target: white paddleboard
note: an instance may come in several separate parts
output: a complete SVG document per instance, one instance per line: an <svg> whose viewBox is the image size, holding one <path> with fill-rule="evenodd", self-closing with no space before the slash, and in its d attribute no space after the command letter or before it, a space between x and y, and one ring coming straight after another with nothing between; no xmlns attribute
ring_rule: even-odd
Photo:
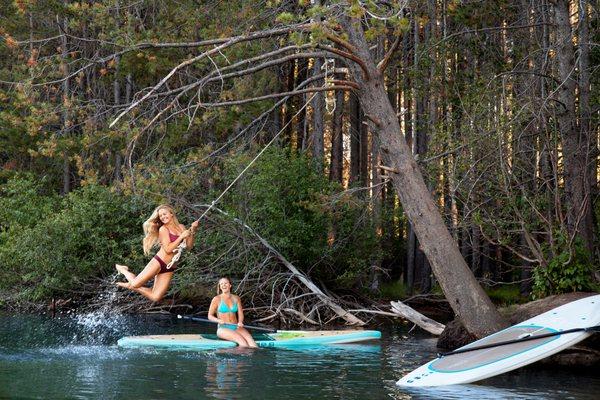
<svg viewBox="0 0 600 400"><path fill-rule="evenodd" d="M401 386L417 387L462 384L470 383L516 369L557 353L585 339L593 333L580 331L581 332L568 333L517 343L440 357L422 366L406 375L396 383ZM534 336L578 328L583 328L600 325L600 295L595 295L566 304L465 346L460 349L519 339L529 335Z"/></svg>

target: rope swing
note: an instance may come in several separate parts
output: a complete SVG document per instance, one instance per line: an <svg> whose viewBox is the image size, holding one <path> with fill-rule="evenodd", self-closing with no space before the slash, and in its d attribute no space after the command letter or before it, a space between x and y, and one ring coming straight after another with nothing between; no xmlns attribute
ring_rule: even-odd
<svg viewBox="0 0 600 400"><path fill-rule="evenodd" d="M223 197L235 184L243 175L258 159L266 150L279 136L293 120L296 117L307 107L316 95L316 93L314 93L297 112L265 146L254 158L237 176L217 198L211 202L209 206L200 216L196 221L200 221ZM180 245L173 251L174 255L171 261L167 266L167 269L171 269L176 262L178 262L187 246L185 240L180 243Z"/></svg>

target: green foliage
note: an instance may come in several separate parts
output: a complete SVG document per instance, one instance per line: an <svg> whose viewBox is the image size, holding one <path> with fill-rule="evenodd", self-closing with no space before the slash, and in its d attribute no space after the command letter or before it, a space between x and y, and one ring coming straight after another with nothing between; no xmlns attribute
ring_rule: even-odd
<svg viewBox="0 0 600 400"><path fill-rule="evenodd" d="M240 214L245 221L258 228L260 233L271 239L274 245L294 262L314 260L326 244L327 232L327 224L322 211L315 204L319 199L319 195L327 193L327 182L312 171L309 160L301 156L288 157L283 151L270 150L265 153L248 173L238 189L235 198L238 202L235 212ZM237 158L235 164L230 167L231 179L239 173L239 167L247 164L247 157L243 156L241 160Z"/></svg>
<svg viewBox="0 0 600 400"><path fill-rule="evenodd" d="M302 155L290 155L283 149L272 148L265 152L246 174L230 197L227 206L230 212L245 221L270 242L273 246L298 267L321 279L332 281L343 287L353 287L365 272L369 259L375 250L376 238L370 222L360 222L367 207L364 202L351 196L341 196L336 192L339 188L317 173L310 159ZM231 182L249 161L249 155L240 155L230 159L226 169L226 181Z"/></svg>
<svg viewBox="0 0 600 400"><path fill-rule="evenodd" d="M569 244L568 237L563 234L557 235L558 248L563 250L557 253L557 255L551 259L547 266L539 266L535 268L533 274L534 282L532 294L534 298L541 298L550 295L578 291L593 291L598 289L591 278L594 268L591 256L585 246L579 238L575 238L569 250ZM547 246L544 250L548 252Z"/></svg>
<svg viewBox="0 0 600 400"><path fill-rule="evenodd" d="M289 36L289 42L293 44L299 46L304 44L307 43L308 39L306 35L302 32L292 32Z"/></svg>
<svg viewBox="0 0 600 400"><path fill-rule="evenodd" d="M320 25L315 25L311 27L310 36L311 43L316 44L323 43L326 39L326 33Z"/></svg>
<svg viewBox="0 0 600 400"><path fill-rule="evenodd" d="M385 34L385 33L387 29L385 25L385 24L378 23L380 24L374 23L376 24L372 24L372 25L369 29L365 30L365 36L367 40L372 41Z"/></svg>
<svg viewBox="0 0 600 400"><path fill-rule="evenodd" d="M364 16L365 12L359 1L352 1L352 3L348 11L348 15L353 18L360 18Z"/></svg>
<svg viewBox="0 0 600 400"><path fill-rule="evenodd" d="M276 21L276 22L284 24L290 24L296 22L297 17L293 14L289 12L282 12L277 16Z"/></svg>
<svg viewBox="0 0 600 400"><path fill-rule="evenodd" d="M13 191L2 201L8 204L17 204L21 201L32 206L27 214L25 207L17 207L4 214L10 218L0 233L0 263L3 267L0 271L0 289L18 291L21 297L35 300L45 298L59 291L76 290L79 283L96 276L102 276L112 272L115 262L141 262L140 237L141 216L147 211L142 205L125 196L117 194L104 187L90 185L73 192L57 203L55 195L35 197L36 185L30 181L16 179L5 185L11 188L20 187L21 191ZM49 212L51 204L54 209Z"/></svg>
<svg viewBox="0 0 600 400"><path fill-rule="evenodd" d="M320 18L326 16L327 12L328 12L328 8L324 6L314 6L312 7L311 7L307 10L306 15L310 18L314 19L315 18Z"/></svg>
<svg viewBox="0 0 600 400"><path fill-rule="evenodd" d="M129 89L152 87L177 65L200 54L207 48L135 46L144 43L181 43L229 37L272 28L275 15L280 25L320 19L311 29L234 45L183 67L162 88L173 93L210 75L216 78L221 69L288 44L331 44L330 34L349 40L338 19L343 13L358 19L371 46L395 31L418 56L407 59L399 52L391 58L385 78L390 98L406 98L398 93L412 93L417 100L437 102L436 113L408 114L403 127L425 133L429 153L418 157L437 161L421 163L435 196L442 200L456 229L477 224L491 241L521 254L531 255L530 244L523 242L523 229L541 242L562 223L555 202L563 196L560 163L544 172L545 155L560 154L561 137L551 110L543 114L525 91L545 51L537 41L526 40L534 31L495 29L520 24L527 9L508 1L481 2L447 1L443 14L428 15L427 7L411 7L410 13L398 12L405 3L372 1L326 2L267 0L262 8L248 1L164 3L146 0L124 5L117 2L49 2L7 1L0 8L6 16L0 29L0 81L19 83L0 87L0 259L7 269L0 274L0 287L24 288L38 296L48 295L53 288L73 288L81 280L106 272L115 258L139 259L139 206L129 195L117 195L99 184L143 194L153 205L167 198L203 202L214 200L257 152L247 151L248 143L265 143L270 134L249 132L217 155L209 155L275 103L271 100L223 108L200 107L180 114L180 107L249 98L288 90L305 74L295 64L262 69L251 75L205 83L180 98L177 106L148 129L143 129L166 102L142 101L112 130L106 126L124 106ZM399 263L405 233L401 206L395 205L378 216L382 228L378 236L368 198L348 194L316 173L309 158L274 149L265 155L224 199L223 207L246 221L296 265L335 288L356 286L365 277L374 256ZM591 260L577 243L572 251L565 242L543 252L559 256L536 271L537 295L590 287ZM239 237L215 228L202 237L206 265L222 257ZM182 296L201 296L200 278L183 271L174 278ZM288 121L290 131L302 129L300 117L293 117L302 101L296 98L277 111L281 123ZM41 40L56 36L56 16L65 21L69 36L65 56L58 40ZM87 186L62 199L52 192L61 187L65 165L73 187ZM132 137L137 137L129 171L122 179L119 170ZM600 74L591 74L591 108L600 103ZM222 267L223 271L238 272L255 262L251 255ZM114 214L125 215L116 225L130 227L114 233L106 223L89 225L89 220L114 220ZM599 18L590 18L591 44L599 42ZM591 45L590 70L594 71L600 60L600 47ZM410 31L415 25L425 33L417 45ZM69 94L63 93L62 77L82 69L69 79ZM554 91L552 80L543 80L540 94ZM223 161L222 154L238 144L237 154ZM29 37L41 39L36 46L25 45ZM308 107L304 120L308 127L313 115ZM509 251L502 250L505 263L511 264ZM491 294L509 300L512 293ZM198 262L193 251L185 262ZM15 175L17 171L30 171L32 176ZM105 59L84 69L90 60ZM374 15L391 15L385 22ZM533 74L513 73L526 68ZM438 29L443 16L445 31ZM344 123L345 141L350 136ZM128 48L137 49L109 56ZM550 181L545 172L556 174Z"/></svg>
<svg viewBox="0 0 600 400"><path fill-rule="evenodd" d="M18 225L22 227L33 227L53 215L58 206L59 201L59 197L48 191L48 180L44 178L40 179L36 179L32 174L24 174L22 175L17 175L0 188L0 231L6 230L11 226Z"/></svg>
<svg viewBox="0 0 600 400"><path fill-rule="evenodd" d="M396 32L395 32L397 35L409 32L410 28L410 21L408 18L404 17L395 16L395 17L390 18L390 24L396 28Z"/></svg>
<svg viewBox="0 0 600 400"><path fill-rule="evenodd" d="M400 281L396 280L388 283L383 283L380 287L379 291L382 298L388 300L395 300L402 299L407 297L408 289L404 283Z"/></svg>
<svg viewBox="0 0 600 400"><path fill-rule="evenodd" d="M521 295L519 285L500 285L484 289L492 301L496 304L504 306L521 303L524 299Z"/></svg>

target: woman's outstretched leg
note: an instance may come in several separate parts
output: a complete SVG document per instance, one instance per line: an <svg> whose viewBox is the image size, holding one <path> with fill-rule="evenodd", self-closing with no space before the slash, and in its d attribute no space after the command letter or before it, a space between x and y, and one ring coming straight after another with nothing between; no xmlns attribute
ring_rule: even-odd
<svg viewBox="0 0 600 400"><path fill-rule="evenodd" d="M116 268L119 273L123 274L129 283L134 288L139 288L141 287L155 276L157 275L160 270L160 265L158 261L153 258L137 276L130 271L127 266L123 265L116 264L115 268Z"/></svg>
<svg viewBox="0 0 600 400"><path fill-rule="evenodd" d="M139 293L146 297L153 302L157 302L161 300L165 295L168 290L170 282L174 272L165 273L156 275L154 280L154 284L152 288L144 287L145 286L138 287L134 287L131 282L118 282L117 285L119 286Z"/></svg>
<svg viewBox="0 0 600 400"><path fill-rule="evenodd" d="M129 270L128 266L117 264L115 264L115 267L118 272L119 273L123 275L124 275L128 282L132 282L136 277L137 276L130 271Z"/></svg>

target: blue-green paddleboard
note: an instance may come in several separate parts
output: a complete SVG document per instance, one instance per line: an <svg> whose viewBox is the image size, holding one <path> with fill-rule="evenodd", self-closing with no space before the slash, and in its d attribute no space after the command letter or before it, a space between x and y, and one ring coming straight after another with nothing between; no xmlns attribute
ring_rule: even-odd
<svg viewBox="0 0 600 400"><path fill-rule="evenodd" d="M373 330L350 330L328 331L280 331L273 333L256 335L256 341L259 347L291 348L351 343L380 339L381 332ZM163 335L133 336L121 338L118 342L119 347L133 348L148 347L158 348L199 350L237 347L235 343L218 339L216 335L204 334L181 334L179 335Z"/></svg>

